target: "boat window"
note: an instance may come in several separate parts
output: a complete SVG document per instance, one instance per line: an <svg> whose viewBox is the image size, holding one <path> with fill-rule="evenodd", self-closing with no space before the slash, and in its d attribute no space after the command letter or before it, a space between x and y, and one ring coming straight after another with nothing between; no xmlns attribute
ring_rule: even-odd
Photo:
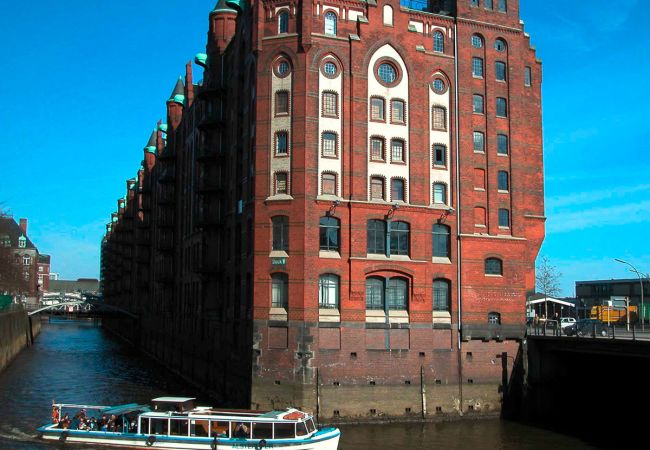
<svg viewBox="0 0 650 450"><path fill-rule="evenodd" d="M303 436L307 434L308 434L307 427L306 429L306 425L304 422L300 422L296 424L296 435L299 436Z"/></svg>
<svg viewBox="0 0 650 450"><path fill-rule="evenodd" d="M316 428L315 427L313 420L313 419L310 418L306 423L307 424L308 432L310 433L314 432Z"/></svg>
<svg viewBox="0 0 650 450"><path fill-rule="evenodd" d="M280 439L295 438L295 428L293 423L274 423L275 439Z"/></svg>
<svg viewBox="0 0 650 450"><path fill-rule="evenodd" d="M263 422L259 423L253 423L253 439L273 439L273 428L272 423L266 423Z"/></svg>
<svg viewBox="0 0 650 450"><path fill-rule="evenodd" d="M138 431L142 434L150 434L149 427L149 418L141 418L140 421L140 431Z"/></svg>
<svg viewBox="0 0 650 450"><path fill-rule="evenodd" d="M165 419L151 418L151 427L150 434L163 435L168 435L168 419L164 418Z"/></svg>
<svg viewBox="0 0 650 450"><path fill-rule="evenodd" d="M169 434L176 436L188 436L188 419L172 419L170 422L170 430Z"/></svg>
<svg viewBox="0 0 650 450"><path fill-rule="evenodd" d="M204 437L208 437L209 433L209 420L192 420L190 427L190 436Z"/></svg>
<svg viewBox="0 0 650 450"><path fill-rule="evenodd" d="M229 437L228 431L230 427L230 422L226 421L210 421L211 434L209 435L212 437Z"/></svg>
<svg viewBox="0 0 650 450"><path fill-rule="evenodd" d="M252 426L251 422L240 422L231 422L231 436L234 438L246 438L251 439L251 430Z"/></svg>

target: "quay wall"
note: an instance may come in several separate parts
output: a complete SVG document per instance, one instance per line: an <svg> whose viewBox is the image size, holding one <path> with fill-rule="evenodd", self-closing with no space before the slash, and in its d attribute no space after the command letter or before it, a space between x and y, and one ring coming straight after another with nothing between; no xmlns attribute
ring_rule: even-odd
<svg viewBox="0 0 650 450"><path fill-rule="evenodd" d="M21 351L25 348L32 345L34 338L40 333L41 325L39 318L30 318L25 310L21 309L18 309L5 312L0 312L0 372L2 372Z"/></svg>

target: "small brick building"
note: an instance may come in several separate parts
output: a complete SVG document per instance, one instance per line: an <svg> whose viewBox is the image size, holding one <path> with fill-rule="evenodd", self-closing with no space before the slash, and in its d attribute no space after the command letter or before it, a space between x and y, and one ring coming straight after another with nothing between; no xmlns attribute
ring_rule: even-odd
<svg viewBox="0 0 650 450"><path fill-rule="evenodd" d="M534 263L544 235L541 105L541 65L520 20L518 0L400 2L396 0L260 1L219 1L210 15L207 49L194 60L204 68L203 81L195 85L190 64L167 102L167 124L158 124L145 148L143 164L113 216L102 245L102 282L106 300L142 315L138 330L117 322L108 325L138 340L143 348L227 404L265 408L297 405L316 410L322 418L450 413L499 410L502 367L494 359L503 352L516 356L524 333L526 292L534 290Z"/></svg>

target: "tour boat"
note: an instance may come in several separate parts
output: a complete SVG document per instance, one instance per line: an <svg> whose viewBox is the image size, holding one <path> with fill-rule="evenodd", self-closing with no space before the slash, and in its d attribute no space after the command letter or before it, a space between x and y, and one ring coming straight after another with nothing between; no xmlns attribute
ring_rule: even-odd
<svg viewBox="0 0 650 450"><path fill-rule="evenodd" d="M131 448L145 447L171 449L194 449L215 450L246 449L337 450L341 431L336 428L317 428L312 415L293 408L269 411L235 410L214 409L210 407L194 406L195 399L182 397L161 397L152 400L151 405L129 404L114 406L100 406L53 403L51 423L37 429L41 437L47 440Z"/></svg>

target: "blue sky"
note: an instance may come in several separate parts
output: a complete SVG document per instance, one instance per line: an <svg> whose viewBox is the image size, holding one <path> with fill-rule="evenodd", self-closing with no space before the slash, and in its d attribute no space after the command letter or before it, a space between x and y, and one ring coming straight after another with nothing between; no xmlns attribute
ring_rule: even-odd
<svg viewBox="0 0 650 450"><path fill-rule="evenodd" d="M107 1L68 0L61 2L37 0L7 3L0 18L1 68L0 147L3 180L0 186L0 202L17 217L29 217L29 235L42 252L52 254L52 270L66 278L99 276L99 243L117 199L125 193L125 180L134 176L142 158L142 150L156 121L164 115L165 103L186 62L205 48L208 14L217 0ZM627 260L644 272L650 272L650 249L645 240L650 226L650 91L647 87L650 56L646 28L650 13L639 0L591 0L588 9L583 1L569 0L556 7L537 0L521 0L521 16L544 67L543 84L547 233L541 252L562 272L562 295L573 296L575 280L634 277L615 257Z"/></svg>

